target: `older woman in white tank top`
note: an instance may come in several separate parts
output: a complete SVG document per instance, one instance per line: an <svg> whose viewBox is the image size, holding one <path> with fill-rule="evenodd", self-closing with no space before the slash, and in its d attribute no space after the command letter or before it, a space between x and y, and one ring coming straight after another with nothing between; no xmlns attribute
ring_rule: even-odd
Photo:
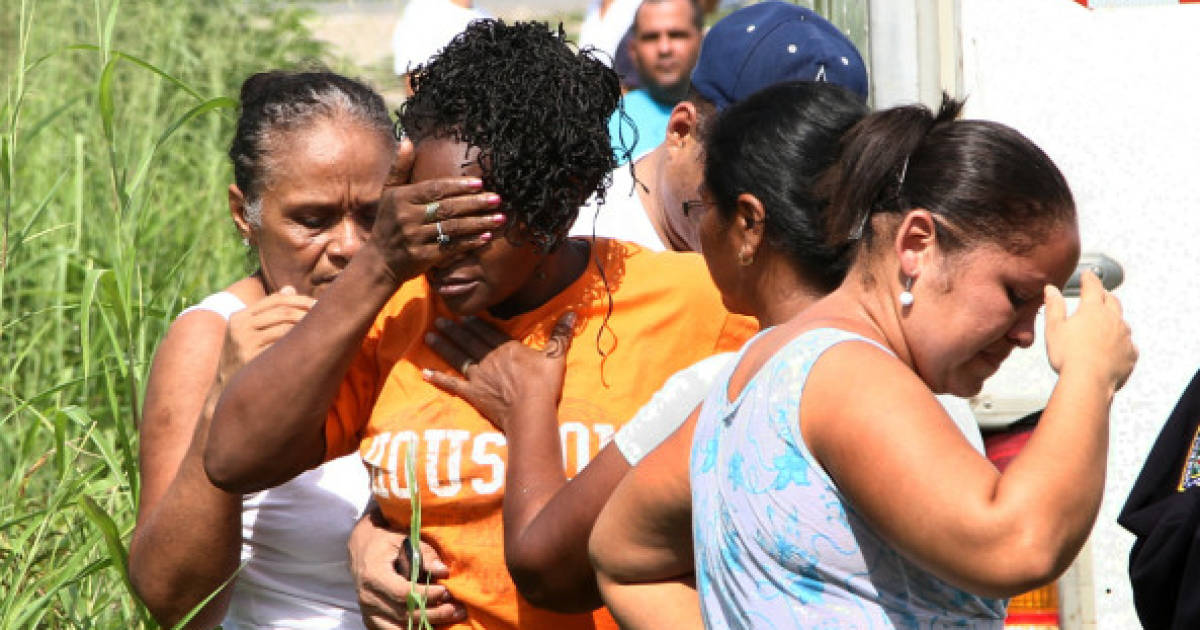
<svg viewBox="0 0 1200 630"><path fill-rule="evenodd" d="M242 87L240 117L230 151L236 183L229 186L229 211L245 243L256 250L260 269L181 313L160 345L148 381L140 451L142 490L136 529L130 548L129 569L135 588L158 621L174 626L234 575L232 587L224 589L191 620L189 627L262 628L362 628L363 622L347 558L347 539L370 499L365 470L356 456L334 460L272 490L244 496L225 493L209 483L201 464L212 403L232 374L246 361L290 330L352 258L371 228L377 204L397 148L383 100L368 86L335 74L270 72L251 76ZM390 572L395 553L367 560Z"/></svg>

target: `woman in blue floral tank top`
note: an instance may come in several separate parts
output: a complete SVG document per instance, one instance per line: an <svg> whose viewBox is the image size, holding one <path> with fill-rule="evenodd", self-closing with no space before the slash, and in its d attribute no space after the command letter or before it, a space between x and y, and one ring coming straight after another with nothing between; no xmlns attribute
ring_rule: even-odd
<svg viewBox="0 0 1200 630"><path fill-rule="evenodd" d="M848 246L851 265L844 282L827 297L748 343L686 426L642 461L617 489L593 531L592 550L605 599L625 627L697 627L696 606L708 628L1002 628L1006 597L1051 581L1069 565L1088 534L1098 511L1104 479L1109 407L1137 360L1120 304L1091 273L1083 273L1080 307L1068 318L1059 289L1075 269L1080 247L1074 203L1065 179L1046 155L1019 132L995 122L957 120L961 104L947 98L937 114L921 106L899 107L868 116L842 138L840 156L818 186L828 201L828 244ZM1013 349L1034 343L1034 320L1044 303L1047 356L1060 377L1040 423L1024 450L1002 474L971 446L936 401L934 393L973 396ZM706 258L720 252L752 260L762 251L722 223L731 209L716 198L717 210L700 218ZM736 277L709 263L722 292L746 291ZM696 595L685 592L693 569Z"/></svg>

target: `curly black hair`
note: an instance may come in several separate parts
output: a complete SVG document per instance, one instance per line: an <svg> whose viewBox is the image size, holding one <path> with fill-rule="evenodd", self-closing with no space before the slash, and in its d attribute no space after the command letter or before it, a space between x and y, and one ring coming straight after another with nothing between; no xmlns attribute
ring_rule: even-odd
<svg viewBox="0 0 1200 630"><path fill-rule="evenodd" d="M416 143L424 138L445 136L479 149L477 159L486 188L501 195L502 209L543 252L553 251L564 239L583 202L594 192L601 203L616 163L606 125L621 96L618 75L586 49L577 53L567 44L561 25L555 33L544 23L528 22L507 23L492 19L473 22L440 53L410 73L414 93L398 111L400 128Z"/></svg>

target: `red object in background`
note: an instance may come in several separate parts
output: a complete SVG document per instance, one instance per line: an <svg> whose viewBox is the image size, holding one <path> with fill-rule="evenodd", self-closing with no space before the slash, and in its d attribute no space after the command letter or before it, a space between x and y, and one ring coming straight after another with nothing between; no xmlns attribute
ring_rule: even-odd
<svg viewBox="0 0 1200 630"><path fill-rule="evenodd" d="M984 440L986 455L999 471L1003 472L1010 462L1020 451L1030 438L1033 430L1036 426L1036 421L1030 422L1023 420L1002 431L985 435ZM1040 416L1040 412L1036 415Z"/></svg>
<svg viewBox="0 0 1200 630"><path fill-rule="evenodd" d="M1179 4L1200 4L1200 0L1174 0ZM1085 7L1089 7L1089 0L1074 0L1079 4ZM1168 2L1163 2L1163 4L1168 4Z"/></svg>
<svg viewBox="0 0 1200 630"><path fill-rule="evenodd" d="M1006 628L1026 630L1057 630L1059 626L1058 607L1058 591L1056 583L1052 583L1011 599L1005 624ZM985 435L984 440L986 456L1002 473L1030 439L1042 412L1038 411L1025 417L1002 430Z"/></svg>

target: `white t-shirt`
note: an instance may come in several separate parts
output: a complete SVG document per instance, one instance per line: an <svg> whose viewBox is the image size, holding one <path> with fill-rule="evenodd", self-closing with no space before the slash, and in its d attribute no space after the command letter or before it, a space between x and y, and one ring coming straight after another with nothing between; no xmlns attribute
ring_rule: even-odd
<svg viewBox="0 0 1200 630"><path fill-rule="evenodd" d="M370 497L368 476L359 455L355 453L328 462L277 487L243 496L241 560L246 563L236 578L231 600L222 626L227 630L286 628L309 630L364 629L345 548L351 531L363 513ZM209 310L227 319L246 305L230 292L215 293L182 312Z"/></svg>
<svg viewBox="0 0 1200 630"><path fill-rule="evenodd" d="M642 0L614 0L602 18L600 14L601 0L591 0L580 28L579 49L590 46L606 54L599 57L611 66L620 42L626 32L632 25Z"/></svg>
<svg viewBox="0 0 1200 630"><path fill-rule="evenodd" d="M410 0L393 31L392 44L394 59L394 74L403 76L412 68L425 63L430 57L439 52L472 21L488 17L485 13L475 9L462 8L446 0Z"/></svg>
<svg viewBox="0 0 1200 630"><path fill-rule="evenodd" d="M595 237L610 238L634 243L653 251L664 251L669 249L656 232L648 216L635 187L643 185L635 183L629 165L624 165L612 170L612 184L608 190L605 203L597 208L595 196L588 199L580 209L578 217L569 232L570 236L593 236L593 229Z"/></svg>
<svg viewBox="0 0 1200 630"><path fill-rule="evenodd" d="M632 467L683 424L694 409L702 403L722 370L736 353L720 353L702 360L672 375L652 397L617 433L614 439L618 449ZM974 449L981 454L985 452L981 433L977 421L966 400L951 395L938 395L938 400Z"/></svg>
<svg viewBox="0 0 1200 630"><path fill-rule="evenodd" d="M614 440L619 450L631 466L635 465L646 455L660 444L684 423L693 410L703 401L716 378L735 353L730 352L712 355L672 375L651 398L615 435Z"/></svg>

